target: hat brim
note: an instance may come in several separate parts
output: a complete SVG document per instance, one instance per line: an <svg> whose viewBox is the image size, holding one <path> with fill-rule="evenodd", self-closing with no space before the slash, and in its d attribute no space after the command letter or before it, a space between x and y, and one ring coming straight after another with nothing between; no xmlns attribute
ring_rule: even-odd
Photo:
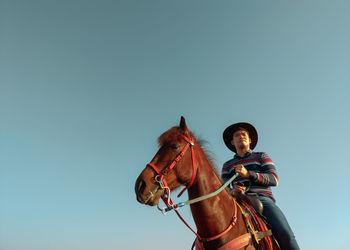
<svg viewBox="0 0 350 250"><path fill-rule="evenodd" d="M223 135L223 139L226 146L232 151L236 153L236 149L235 146L232 145L231 140L232 142L234 132L235 132L241 128L242 128L248 131L250 139L251 139L250 149L254 149L257 144L258 140L258 135L257 131L254 126L248 123L244 122L240 122L231 125L224 130Z"/></svg>

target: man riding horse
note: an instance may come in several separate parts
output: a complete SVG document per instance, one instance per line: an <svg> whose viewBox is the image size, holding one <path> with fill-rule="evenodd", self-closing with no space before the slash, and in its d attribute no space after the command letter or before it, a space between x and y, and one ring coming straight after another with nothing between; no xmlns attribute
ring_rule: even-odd
<svg viewBox="0 0 350 250"><path fill-rule="evenodd" d="M271 227L272 231L282 250L287 249L299 249L293 232L280 208L276 205L274 197L271 190L271 186L278 186L278 177L274 163L266 153L252 151L256 146L258 139L258 135L256 129L250 123L240 122L232 125L226 128L223 134L223 138L226 145L231 151L235 152L234 157L228 161L224 163L222 170L222 178L225 182L231 178L234 174L239 173L239 175L233 182L233 186L231 186L233 195L244 191L249 196L255 196L263 205L263 213ZM244 182L249 184L243 185Z"/></svg>

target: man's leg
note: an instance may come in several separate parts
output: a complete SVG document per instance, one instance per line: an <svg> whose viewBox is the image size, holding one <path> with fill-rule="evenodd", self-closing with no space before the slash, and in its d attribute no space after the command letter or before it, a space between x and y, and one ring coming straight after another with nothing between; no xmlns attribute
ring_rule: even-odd
<svg viewBox="0 0 350 250"><path fill-rule="evenodd" d="M297 243L293 232L288 223L286 218L278 206L274 202L274 201L267 197L262 196L258 196L258 199L262 202L263 206L263 215L267 218L267 222L269 223L272 228L273 235L275 236L282 250L289 250L300 249Z"/></svg>

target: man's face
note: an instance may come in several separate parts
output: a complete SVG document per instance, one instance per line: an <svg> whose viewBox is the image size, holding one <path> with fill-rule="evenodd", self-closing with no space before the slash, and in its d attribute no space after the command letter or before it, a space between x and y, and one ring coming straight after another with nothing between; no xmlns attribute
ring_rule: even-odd
<svg viewBox="0 0 350 250"><path fill-rule="evenodd" d="M232 145L236 147L236 149L241 148L251 149L250 148L251 140L247 131L242 129L235 131L233 135L232 142L231 140Z"/></svg>

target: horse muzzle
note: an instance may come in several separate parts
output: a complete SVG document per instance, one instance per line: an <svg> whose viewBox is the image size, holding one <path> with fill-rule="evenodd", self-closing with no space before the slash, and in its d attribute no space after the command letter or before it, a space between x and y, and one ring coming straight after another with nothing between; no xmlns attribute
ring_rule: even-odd
<svg viewBox="0 0 350 250"><path fill-rule="evenodd" d="M135 190L137 201L141 203L142 204L153 206L158 205L160 199L164 192L164 189L161 189L160 186L152 184L147 184L147 183L144 179L139 176L135 184Z"/></svg>

